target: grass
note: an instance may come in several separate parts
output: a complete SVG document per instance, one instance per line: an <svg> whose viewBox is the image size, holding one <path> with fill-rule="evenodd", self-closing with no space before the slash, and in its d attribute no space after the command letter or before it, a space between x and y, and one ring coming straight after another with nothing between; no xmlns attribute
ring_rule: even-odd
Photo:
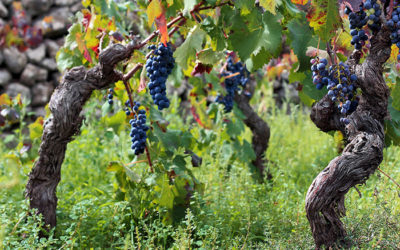
<svg viewBox="0 0 400 250"><path fill-rule="evenodd" d="M109 161L128 158L128 145L123 141L129 141L126 133L115 135L93 119L83 127L82 134L69 144L62 170L62 179L56 192L59 199L57 211L58 225L49 238L40 240L36 237L40 229L37 222L40 218L27 216L27 202L22 195L32 163L17 168L5 156L11 152L0 142L0 165L0 180L10 185L3 185L0 191L0 249L48 248L63 249L112 248L120 249L149 248L164 249L211 248L236 249L312 249L314 245L304 208L305 195L313 179L337 154L333 137L319 131L311 122L306 111L292 105L292 115L287 115L285 110L276 110L272 104L260 102L259 111L271 126L271 137L267 157L269 161L268 166L273 176L273 180L261 184L255 181L248 166L235 160L227 165L220 149L209 149L220 153L211 155L203 154L203 165L194 171L195 176L206 185L204 195L196 194L183 220L173 225L166 225L155 215L138 220L132 216L134 208L127 201L114 201L115 177L104 169ZM400 248L400 189L390 180L378 172L359 188L362 197L352 188L346 197L347 216L343 220L354 249L389 249ZM380 168L396 180L400 181L400 148L393 146L385 149L383 161ZM246 129L246 138L251 133Z"/></svg>

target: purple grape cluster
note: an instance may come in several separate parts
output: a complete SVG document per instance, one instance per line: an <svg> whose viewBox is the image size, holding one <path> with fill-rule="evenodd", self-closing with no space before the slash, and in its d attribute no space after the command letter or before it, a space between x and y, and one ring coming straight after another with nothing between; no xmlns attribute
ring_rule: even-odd
<svg viewBox="0 0 400 250"><path fill-rule="evenodd" d="M230 112L233 108L234 94L239 90L239 86L245 87L249 80L250 73L242 62L235 63L233 58L230 56L228 56L226 69L221 75L226 78L224 82L227 93L227 96L218 95L215 101L224 105L225 112Z"/></svg>
<svg viewBox="0 0 400 250"><path fill-rule="evenodd" d="M130 104L130 100L128 99L125 103L125 109L124 110L127 116L131 115L131 112L129 108Z"/></svg>
<svg viewBox="0 0 400 250"><path fill-rule="evenodd" d="M111 106L113 103L113 95L114 91L113 88L110 88L108 91L109 95L108 93L108 102Z"/></svg>
<svg viewBox="0 0 400 250"><path fill-rule="evenodd" d="M135 155L138 155L143 153L145 149L147 136L146 133L149 128L146 124L146 110L144 109L140 109L141 104L139 103L141 102L134 102L134 104L135 104L133 108L134 114L134 118L129 121L131 125L131 129L130 133L132 145L131 144L131 149L134 150Z"/></svg>
<svg viewBox="0 0 400 250"><path fill-rule="evenodd" d="M379 30L381 26L380 17L382 13L381 6L376 0L366 0L363 5L364 10L365 9L368 16L368 26L371 30L376 31L378 31Z"/></svg>
<svg viewBox="0 0 400 250"><path fill-rule="evenodd" d="M166 87L165 83L174 66L175 62L173 57L173 53L170 43L167 47L164 44L160 43L157 48L156 45L151 45L147 48L153 51L146 63L147 76L151 79L148 85L153 101L158 107L159 111L170 106L170 102L166 96Z"/></svg>
<svg viewBox="0 0 400 250"><path fill-rule="evenodd" d="M313 72L313 83L315 84L317 89L321 89L325 85L328 90L328 95L332 101L336 103L339 110L342 115L345 116L349 114L355 110L358 104L358 98L355 96L356 92L355 82L357 81L357 76L351 73L348 65L342 62L338 64L333 65L329 67L329 70L326 69L328 65L328 61L323 58L321 59L317 58L311 60L311 68ZM340 118L341 123L347 124L351 121L345 117Z"/></svg>
<svg viewBox="0 0 400 250"><path fill-rule="evenodd" d="M352 12L352 10L348 7L347 6L344 13L349 15L350 27L350 34L352 37L351 44L354 45L355 49L360 50L362 49L362 47L368 39L368 37L363 29L364 26L368 23L368 19L367 15L363 9L363 7L361 4L359 12Z"/></svg>
<svg viewBox="0 0 400 250"><path fill-rule="evenodd" d="M396 44L396 45L400 50L400 4L396 1L394 1L394 8L390 19L386 22L387 26L391 29L391 34L390 36L392 44ZM400 52L397 56L397 61L400 62ZM400 65L399 62L396 66L399 71L400 69Z"/></svg>

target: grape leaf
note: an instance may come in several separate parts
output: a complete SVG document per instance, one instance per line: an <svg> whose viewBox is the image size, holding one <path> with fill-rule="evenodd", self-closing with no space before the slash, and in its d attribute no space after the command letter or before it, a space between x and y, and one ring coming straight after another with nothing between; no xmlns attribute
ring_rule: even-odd
<svg viewBox="0 0 400 250"><path fill-rule="evenodd" d="M174 57L178 65L185 70L188 68L188 63L189 59L195 59L196 53L196 52L202 48L202 44L206 33L197 26L195 26L190 32L187 36L185 42L181 44L182 45L178 47L174 53Z"/></svg>
<svg viewBox="0 0 400 250"><path fill-rule="evenodd" d="M151 1L147 8L146 12L148 17L148 25L151 26L155 19L155 18L159 17L162 13L163 12L163 8L160 1L158 0L154 0L152 1Z"/></svg>
<svg viewBox="0 0 400 250"><path fill-rule="evenodd" d="M391 105L395 110L400 111L400 87L397 83L396 85L395 83L394 88L391 92L392 100L393 100L391 104ZM400 118L399 121L400 123Z"/></svg>
<svg viewBox="0 0 400 250"><path fill-rule="evenodd" d="M260 5L261 6L267 10L268 11L275 15L276 13L276 8L278 3L279 5L280 0L261 0L259 1Z"/></svg>
<svg viewBox="0 0 400 250"><path fill-rule="evenodd" d="M290 45L293 49L293 50L297 57L300 65L298 71L304 71L309 68L309 58L306 54L307 48L312 37L312 32L309 27L305 19L292 19L288 24L289 33L288 36L291 41Z"/></svg>
<svg viewBox="0 0 400 250"><path fill-rule="evenodd" d="M336 0L320 0L316 1L312 1L309 9L307 14L307 18L309 21L309 25L313 28L315 32L323 41L327 41L333 37L336 31L341 25L341 19L339 13L338 4Z"/></svg>
<svg viewBox="0 0 400 250"><path fill-rule="evenodd" d="M168 39L169 39L166 20L165 13L165 11L163 11L160 16L156 18L156 25L158 29L161 36L161 41L166 47L167 45Z"/></svg>
<svg viewBox="0 0 400 250"><path fill-rule="evenodd" d="M204 64L211 64L211 65L215 64L224 57L224 53L222 52L214 51L210 48L204 50L202 50L196 54L196 56L199 61Z"/></svg>
<svg viewBox="0 0 400 250"><path fill-rule="evenodd" d="M293 2L291 3L302 5L304 5L308 3L308 0L290 0Z"/></svg>
<svg viewBox="0 0 400 250"><path fill-rule="evenodd" d="M184 8L183 13L185 16L189 16L190 15L190 11L193 10L193 9L197 3L197 0L184 0Z"/></svg>
<svg viewBox="0 0 400 250"><path fill-rule="evenodd" d="M255 9L252 13L244 18L236 14L232 21L233 22L232 29L236 31L228 37L234 50L238 52L239 56L242 61L245 61L254 53L258 54L262 47L269 53L277 56L281 48L282 30L282 26L278 21L280 16L275 16L268 12L266 12L260 17L258 10ZM264 25L260 25L261 22Z"/></svg>
<svg viewBox="0 0 400 250"><path fill-rule="evenodd" d="M254 7L254 1L252 0L236 0L235 2L234 0L235 6L236 8L240 9L241 15L248 15ZM273 1L275 0L271 0Z"/></svg>

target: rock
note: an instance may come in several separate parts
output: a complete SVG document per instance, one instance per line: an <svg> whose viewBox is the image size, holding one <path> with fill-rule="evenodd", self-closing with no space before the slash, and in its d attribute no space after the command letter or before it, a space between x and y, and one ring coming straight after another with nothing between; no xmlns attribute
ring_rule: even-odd
<svg viewBox="0 0 400 250"><path fill-rule="evenodd" d="M62 80L62 76L60 72L56 71L58 72L53 73L51 76L51 80L53 83L54 87L57 87L61 81Z"/></svg>
<svg viewBox="0 0 400 250"><path fill-rule="evenodd" d="M24 99L25 102L30 102L31 100L31 93L29 88L19 83L12 83L8 85L5 92L10 96L12 97L16 97L19 94L21 94Z"/></svg>
<svg viewBox="0 0 400 250"><path fill-rule="evenodd" d="M4 6L2 2L0 2L0 17L2 18L6 18L8 15L8 9Z"/></svg>
<svg viewBox="0 0 400 250"><path fill-rule="evenodd" d="M8 84L12 78L11 74L6 70L4 69L0 69L0 86L4 86Z"/></svg>
<svg viewBox="0 0 400 250"><path fill-rule="evenodd" d="M34 85L35 82L46 81L47 79L48 74L47 70L32 64L28 64L21 75L20 80L23 84L30 86Z"/></svg>
<svg viewBox="0 0 400 250"><path fill-rule="evenodd" d="M56 62L54 58L46 58L39 64L42 66L47 69L51 71L57 71L57 66Z"/></svg>
<svg viewBox="0 0 400 250"><path fill-rule="evenodd" d="M46 13L50 8L53 3L53 0L22 0L22 4L25 10L27 10L28 13L34 16L35 16Z"/></svg>
<svg viewBox="0 0 400 250"><path fill-rule="evenodd" d="M43 83L39 83L35 85L32 89L33 99L31 104L33 105L31 106L41 106L47 104L54 89L51 83L45 82Z"/></svg>
<svg viewBox="0 0 400 250"><path fill-rule="evenodd" d="M42 61L44 59L46 51L46 46L42 43L40 46L34 49L28 49L26 52L27 55L30 62L38 63Z"/></svg>
<svg viewBox="0 0 400 250"><path fill-rule="evenodd" d="M46 49L48 56L52 57L50 58L55 58L58 51L60 47L60 45L56 42L54 40L46 39L45 41Z"/></svg>
<svg viewBox="0 0 400 250"><path fill-rule="evenodd" d="M2 52L0 49L0 65L3 63L4 59L4 57Z"/></svg>
<svg viewBox="0 0 400 250"><path fill-rule="evenodd" d="M2 1L5 5L9 5L14 1L12 0L2 0Z"/></svg>
<svg viewBox="0 0 400 250"><path fill-rule="evenodd" d="M4 49L4 56L5 62L7 66L11 72L17 74L21 72L24 68L28 61L27 56L23 53L21 53L18 49L14 47L12 47Z"/></svg>
<svg viewBox="0 0 400 250"><path fill-rule="evenodd" d="M74 4L78 2L77 0L55 0L55 5L61 6L65 6L67 5L69 6Z"/></svg>
<svg viewBox="0 0 400 250"><path fill-rule="evenodd" d="M37 20L39 21L35 22L35 26L41 28L43 31L43 35L46 37L51 38L55 38L66 35L68 30L68 28L71 24L70 19L73 15L73 13L69 11L69 7L59 7L61 8L56 8L51 10L50 13L46 13L46 16L51 16L53 17L50 23L42 20Z"/></svg>
<svg viewBox="0 0 400 250"><path fill-rule="evenodd" d="M83 6L80 0L79 2L78 2L70 7L70 11L73 13L75 13L79 11L83 8Z"/></svg>

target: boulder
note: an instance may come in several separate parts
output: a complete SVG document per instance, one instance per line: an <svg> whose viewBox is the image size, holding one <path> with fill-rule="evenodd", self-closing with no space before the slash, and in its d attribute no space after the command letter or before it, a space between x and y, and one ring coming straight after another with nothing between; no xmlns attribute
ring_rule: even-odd
<svg viewBox="0 0 400 250"><path fill-rule="evenodd" d="M48 76L48 73L46 69L45 69L29 63L25 68L20 78L21 83L22 83L29 86L33 86L35 82L46 81Z"/></svg>
<svg viewBox="0 0 400 250"><path fill-rule="evenodd" d="M51 71L57 71L57 66L56 62L54 58L46 58L39 64L43 67Z"/></svg>
<svg viewBox="0 0 400 250"><path fill-rule="evenodd" d="M33 108L33 112L34 112L36 117L42 116L43 117L47 116L46 115L46 111L44 107L35 107L37 108Z"/></svg>
<svg viewBox="0 0 400 250"><path fill-rule="evenodd" d="M25 54L20 52L17 48L13 47L8 48L4 49L3 54L4 52L4 59L7 66L11 72L17 74L21 72L23 72L22 71L26 65L28 60L26 55Z"/></svg>
<svg viewBox="0 0 400 250"><path fill-rule="evenodd" d="M50 8L53 3L53 0L22 0L22 4L25 10L31 15L36 16L41 14L45 14Z"/></svg>
<svg viewBox="0 0 400 250"><path fill-rule="evenodd" d="M69 7L60 7L58 8L54 8L49 12L51 13L46 13L46 16L51 16L53 17L51 21L52 22L46 22L42 20L41 19L36 22L35 21L35 26L41 28L43 31L44 36L48 37L49 38L55 38L66 35L68 30L68 28L71 24L70 18L73 17L73 13L69 11Z"/></svg>
<svg viewBox="0 0 400 250"><path fill-rule="evenodd" d="M46 47L43 43L39 45L40 46L34 49L28 49L26 52L27 55L30 62L37 63L39 63L44 59L46 51Z"/></svg>
<svg viewBox="0 0 400 250"><path fill-rule="evenodd" d="M76 1L78 0L55 0L55 5L62 6L70 6L78 2L80 2L80 0Z"/></svg>
<svg viewBox="0 0 400 250"><path fill-rule="evenodd" d="M54 89L54 88L51 83L45 82L41 83L39 83L33 86L32 91L33 99L31 105L34 106L43 106L47 104Z"/></svg>
<svg viewBox="0 0 400 250"><path fill-rule="evenodd" d="M0 65L3 63L4 59L3 53L0 49Z"/></svg>
<svg viewBox="0 0 400 250"><path fill-rule="evenodd" d="M8 85L5 92L10 96L12 97L16 97L19 93L25 100L23 101L27 102L30 102L31 100L31 93L29 88L19 83L12 83Z"/></svg>
<svg viewBox="0 0 400 250"><path fill-rule="evenodd" d="M0 69L0 86L4 86L8 84L12 78L11 74L6 70L4 69Z"/></svg>
<svg viewBox="0 0 400 250"><path fill-rule="evenodd" d="M6 8L2 2L0 2L0 16L1 18L5 18L7 17L9 13L8 14L8 9Z"/></svg>
<svg viewBox="0 0 400 250"><path fill-rule="evenodd" d="M58 51L60 47L60 46L56 41L48 39L45 40L46 49L48 56L52 57L50 58L55 58Z"/></svg>

